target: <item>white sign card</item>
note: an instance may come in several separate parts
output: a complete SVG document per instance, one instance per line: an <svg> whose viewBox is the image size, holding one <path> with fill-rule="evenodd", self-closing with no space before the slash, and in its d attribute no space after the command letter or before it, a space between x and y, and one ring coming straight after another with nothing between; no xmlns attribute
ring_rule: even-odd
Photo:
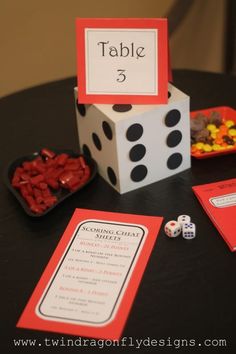
<svg viewBox="0 0 236 354"><path fill-rule="evenodd" d="M168 66L167 35L167 23L165 19L77 19L77 46L78 58L77 62L78 66L78 86L79 102L84 103L148 103L166 103L167 99Z"/></svg>

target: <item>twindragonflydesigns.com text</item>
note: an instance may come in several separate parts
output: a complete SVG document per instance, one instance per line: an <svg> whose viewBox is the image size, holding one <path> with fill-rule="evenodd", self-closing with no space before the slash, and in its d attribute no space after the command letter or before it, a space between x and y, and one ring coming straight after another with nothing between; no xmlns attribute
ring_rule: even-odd
<svg viewBox="0 0 236 354"><path fill-rule="evenodd" d="M88 339L79 337L73 338L65 338L63 337L54 339L46 337L42 340L22 338L14 339L13 340L14 347L77 347L97 347L100 349L107 347L131 347L135 349L138 349L146 347L172 347L176 349L183 347L226 347L227 343L226 339L215 338L213 339L206 338L200 342L195 339L177 338L172 338L170 337L158 339L149 337L143 338L123 337L119 340L99 339Z"/></svg>

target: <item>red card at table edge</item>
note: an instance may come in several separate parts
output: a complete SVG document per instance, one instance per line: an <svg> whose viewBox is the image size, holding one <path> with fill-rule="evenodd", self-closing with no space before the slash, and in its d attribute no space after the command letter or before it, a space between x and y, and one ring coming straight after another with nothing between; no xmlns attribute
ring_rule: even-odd
<svg viewBox="0 0 236 354"><path fill-rule="evenodd" d="M232 252L236 251L236 217L235 219L236 211L236 178L232 179L226 180L200 185L192 187L193 191L207 214L225 241Z"/></svg>
<svg viewBox="0 0 236 354"><path fill-rule="evenodd" d="M126 321L143 274L158 234L163 218L159 217L99 211L84 209L76 209L64 233L23 312L18 322L17 327L48 331L95 338L112 339L119 339ZM89 271L97 272L101 271L103 275L99 278L94 288L87 284L82 287L80 279L77 288L72 281L73 287L67 288L61 279L74 274L74 270L67 273L68 265L80 261L87 262L93 254L89 249L95 250L95 259L89 262L95 265ZM80 309L82 299L76 298L77 305L71 305L72 298L69 292L68 300L57 300L61 290L70 292L83 291L81 296L87 305L89 303L90 293L95 291L95 298L99 294L98 289L106 289L105 285L97 285L108 280L116 284L107 286L113 293L106 294L104 290L103 298L105 305L97 305L97 312L94 311L93 305L88 306L87 313ZM108 258L107 264L100 266L100 261L96 260L101 255L96 251L99 247L110 247L112 257ZM111 243L100 239L92 245L91 241L86 241L90 238L103 236L111 239ZM115 263L114 274L115 280L111 277L106 279L105 275L113 263ZM116 267L127 267L123 274L121 269L119 274ZM95 321L105 316L106 321ZM87 248L83 248L84 242L89 242ZM68 317L63 311L72 311ZM124 247L125 250L123 254L119 247ZM114 247L118 247L118 251L111 251ZM84 252L77 258L77 252ZM116 260L120 257L121 261L116 264ZM129 261L122 261L125 256ZM88 284L92 278L87 277ZM100 314L99 306L103 306ZM102 255L106 254L102 248ZM112 297L114 292L114 304ZM56 301L67 301L61 303ZM61 305L65 305L65 310Z"/></svg>
<svg viewBox="0 0 236 354"><path fill-rule="evenodd" d="M172 82L172 71L170 65L170 54L168 40L167 18L76 18L76 35L77 59L78 102L83 103L127 104L166 104L168 100L168 80ZM115 94L86 94L86 70L85 47L85 37L84 32L85 28L109 28L113 29L117 28L128 29L136 28L141 29L158 29L159 34L157 46L158 50L157 69L158 93L157 95L153 95Z"/></svg>

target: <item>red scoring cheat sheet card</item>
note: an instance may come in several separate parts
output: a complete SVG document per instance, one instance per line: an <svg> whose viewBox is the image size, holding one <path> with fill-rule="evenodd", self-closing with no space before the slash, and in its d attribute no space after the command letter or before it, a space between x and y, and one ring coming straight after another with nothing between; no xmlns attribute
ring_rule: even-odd
<svg viewBox="0 0 236 354"><path fill-rule="evenodd" d="M97 338L112 339L119 339L127 318L144 271L161 225L163 218L158 217L116 213L82 209L77 208L29 301L17 325L19 327L50 331Z"/></svg>
<svg viewBox="0 0 236 354"><path fill-rule="evenodd" d="M192 187L194 192L206 212L222 236L228 245L231 251L236 251L236 179L231 179L218 182L196 186Z"/></svg>

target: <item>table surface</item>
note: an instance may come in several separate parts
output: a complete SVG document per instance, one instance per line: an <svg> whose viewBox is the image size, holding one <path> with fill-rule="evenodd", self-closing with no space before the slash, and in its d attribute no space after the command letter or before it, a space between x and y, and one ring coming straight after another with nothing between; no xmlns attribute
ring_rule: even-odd
<svg viewBox="0 0 236 354"><path fill-rule="evenodd" d="M119 195L99 176L87 187L64 202L52 212L43 218L35 220L26 215L14 197L8 190L1 179L0 217L1 307L1 347L5 348L7 353L25 348L14 346L13 339L35 339L42 344L45 338L62 339L62 334L41 332L16 328L16 323L56 246L76 207L117 212L163 216L165 223L181 214L190 214L197 227L197 237L191 241L186 241L182 237L172 240L165 237L162 226L122 335L136 339L166 339L173 345L160 348L146 348L155 351L161 349L167 352L179 344L177 339L194 339L203 353L213 349L219 352L221 348L207 347L202 344L205 339L226 339L227 345L224 352L236 349L235 331L236 293L235 271L236 261L235 254L231 252L199 204L192 191L192 186L236 177L236 156L233 154L204 160L192 160L192 168L177 175L123 195ZM78 140L74 107L73 88L77 82L74 77L15 93L0 100L1 133L0 146L2 173L8 163L18 157L45 147L78 150ZM230 106L236 109L236 77L211 73L182 70L175 70L174 75L174 85L191 96L191 110L220 106ZM44 350L54 354L60 349L66 352L78 351L101 352L98 347L67 348L41 347L37 346L32 349L36 353ZM109 348L109 352L128 351L127 347ZM64 334L63 338L72 338ZM190 346L184 349L192 350Z"/></svg>

